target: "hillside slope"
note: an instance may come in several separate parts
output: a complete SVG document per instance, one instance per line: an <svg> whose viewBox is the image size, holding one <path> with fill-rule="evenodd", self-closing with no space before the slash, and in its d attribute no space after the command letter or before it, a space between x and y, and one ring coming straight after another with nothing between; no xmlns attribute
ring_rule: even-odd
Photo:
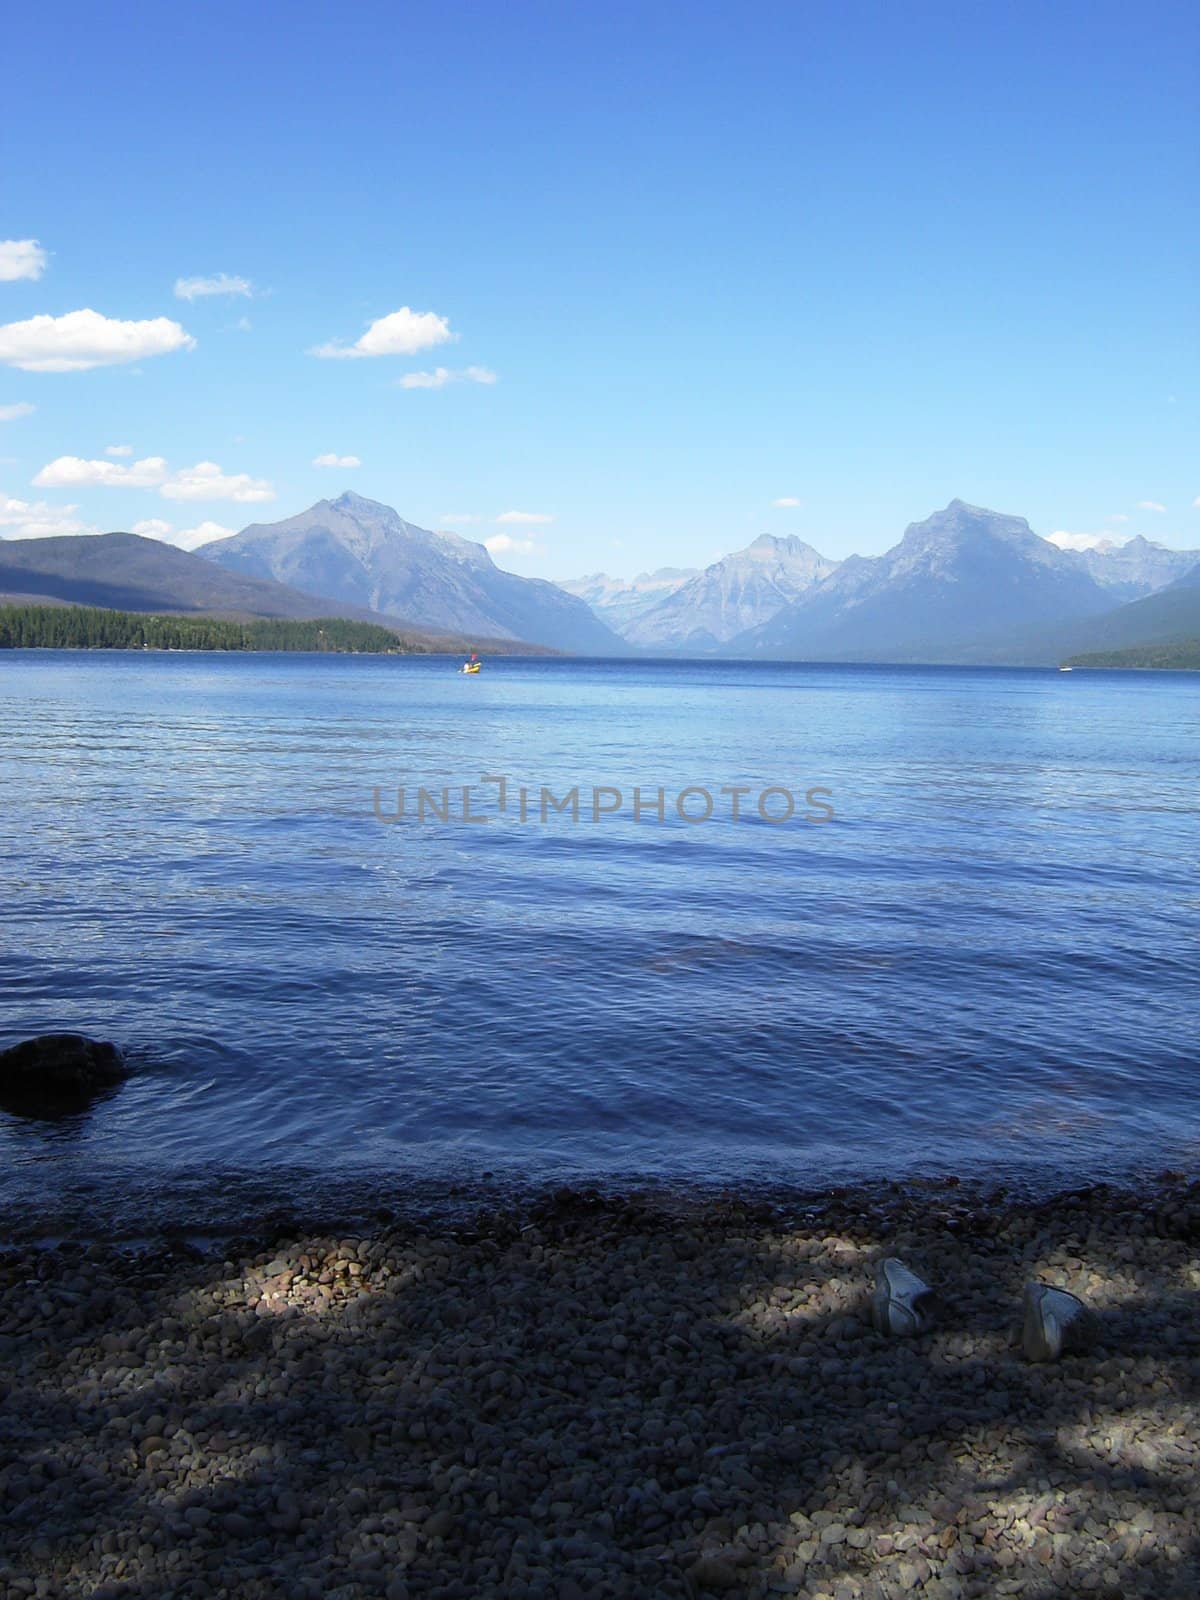
<svg viewBox="0 0 1200 1600"><path fill-rule="evenodd" d="M269 579L378 613L402 618L415 627L524 640L578 653L625 654L626 646L583 602L548 581L526 578L498 569L484 546L448 533L436 533L404 521L392 508L350 492L275 524L253 524L236 535L202 547L198 555L220 569L249 578Z"/></svg>
<svg viewBox="0 0 1200 1600"><path fill-rule="evenodd" d="M398 628L430 650L457 651L471 646L499 653L527 647L522 642L416 628L405 618L382 615L368 608L305 592L273 580L233 572L158 540L123 532L96 535L72 535L40 539L0 541L0 604L95 606L117 611L308 621L333 616Z"/></svg>

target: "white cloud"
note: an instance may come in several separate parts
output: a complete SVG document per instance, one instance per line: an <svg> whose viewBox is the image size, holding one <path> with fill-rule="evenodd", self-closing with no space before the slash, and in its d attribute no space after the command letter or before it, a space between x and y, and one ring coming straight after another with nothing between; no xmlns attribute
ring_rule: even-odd
<svg viewBox="0 0 1200 1600"><path fill-rule="evenodd" d="M1142 500L1137 503L1139 509L1153 512L1161 514L1165 514L1167 509L1164 504L1151 500Z"/></svg>
<svg viewBox="0 0 1200 1600"><path fill-rule="evenodd" d="M193 550L203 545L225 538L232 537L237 530L206 519L194 528L182 530L175 536L174 542L186 550Z"/></svg>
<svg viewBox="0 0 1200 1600"><path fill-rule="evenodd" d="M174 295L191 303L198 298L216 296L238 296L249 298L253 296L253 284L242 276L232 276L223 272L209 277L199 276L177 279L174 286Z"/></svg>
<svg viewBox="0 0 1200 1600"><path fill-rule="evenodd" d="M233 536L235 529L210 520L204 520L195 527L178 531L172 536L171 542L184 550L192 551L204 545Z"/></svg>
<svg viewBox="0 0 1200 1600"><path fill-rule="evenodd" d="M535 553L538 547L532 539L519 539L506 534L500 534L491 537L484 541L485 547L491 555L504 554L513 554L530 555Z"/></svg>
<svg viewBox="0 0 1200 1600"><path fill-rule="evenodd" d="M408 355L454 339L446 319L432 312L415 312L406 305L398 310L374 321L353 345L346 346L333 341L317 347L309 353L327 359L356 359L394 355Z"/></svg>
<svg viewBox="0 0 1200 1600"><path fill-rule="evenodd" d="M771 503L773 508L796 508L802 506L802 501L795 497L789 496L785 496L774 499Z"/></svg>
<svg viewBox="0 0 1200 1600"><path fill-rule="evenodd" d="M453 375L450 370L444 367L439 367L431 371L420 371L407 374L398 380L398 386L407 389L429 389L442 387L451 380Z"/></svg>
<svg viewBox="0 0 1200 1600"><path fill-rule="evenodd" d="M105 454L110 457L128 457L133 455L133 445L122 444L120 445L110 445L105 448Z"/></svg>
<svg viewBox="0 0 1200 1600"><path fill-rule="evenodd" d="M134 488L157 488L164 498L180 501L230 500L239 503L256 503L275 499L275 490L268 481L255 479L246 474L226 475L217 463L206 461L171 472L165 458L149 457L126 466L113 460L88 460L63 455L40 469L33 481L36 487L71 487L94 486Z"/></svg>
<svg viewBox="0 0 1200 1600"><path fill-rule="evenodd" d="M1127 537L1116 537L1108 532L1091 533L1085 532L1072 532L1060 530L1052 533L1048 536L1048 542L1064 550L1078 551L1112 549L1129 542Z"/></svg>
<svg viewBox="0 0 1200 1600"><path fill-rule="evenodd" d="M407 389L434 389L441 388L450 383L465 381L488 385L495 384L498 380L497 374L489 369L474 365L463 369L450 369L440 366L431 371L420 371L407 374L398 380L398 386Z"/></svg>
<svg viewBox="0 0 1200 1600"><path fill-rule="evenodd" d="M1197 496L1193 503L1193 508L1200 508L1200 496Z"/></svg>
<svg viewBox="0 0 1200 1600"><path fill-rule="evenodd" d="M160 519L148 519L134 524L131 531L135 534L159 540L185 550L191 551L216 540L231 537L235 530L211 521L205 521L193 528L176 531L170 523Z"/></svg>
<svg viewBox="0 0 1200 1600"><path fill-rule="evenodd" d="M555 521L555 516L550 514L532 513L515 510L510 510L498 516L495 521L501 525L549 525Z"/></svg>
<svg viewBox="0 0 1200 1600"><path fill-rule="evenodd" d="M182 469L172 474L159 490L165 498L181 501L229 500L238 503L256 503L273 500L277 494L272 484L265 480L257 480L246 474L225 475L218 464L208 461L202 461L189 468Z"/></svg>
<svg viewBox="0 0 1200 1600"><path fill-rule="evenodd" d="M36 409L35 405L26 401L12 404L0 405L0 421L8 421L20 419L33 413Z"/></svg>
<svg viewBox="0 0 1200 1600"><path fill-rule="evenodd" d="M348 455L340 456L333 452L328 452L319 455L313 459L312 464L317 467L340 468L356 468L362 465L360 458L354 455Z"/></svg>
<svg viewBox="0 0 1200 1600"><path fill-rule="evenodd" d="M15 281L23 279L37 280L43 275L48 259L45 251L35 239L0 241L0 281Z"/></svg>
<svg viewBox="0 0 1200 1600"><path fill-rule="evenodd" d="M75 514L78 508L74 505L59 506L41 502L30 503L0 495L0 537L8 539L26 539L66 535L95 534L98 529L79 520Z"/></svg>
<svg viewBox="0 0 1200 1600"><path fill-rule="evenodd" d="M123 321L106 317L88 308L56 317L44 315L0 326L0 363L35 372L70 372L126 363L195 346L195 341L178 323L162 317L143 321Z"/></svg>
<svg viewBox="0 0 1200 1600"><path fill-rule="evenodd" d="M45 465L32 480L35 486L54 488L92 486L123 487L155 487L161 485L169 475L165 458L149 457L126 466L112 460L87 460L71 456L62 456Z"/></svg>
<svg viewBox="0 0 1200 1600"><path fill-rule="evenodd" d="M1128 523L1130 519L1128 515L1124 514L1112 514L1105 519L1112 524L1123 524Z"/></svg>

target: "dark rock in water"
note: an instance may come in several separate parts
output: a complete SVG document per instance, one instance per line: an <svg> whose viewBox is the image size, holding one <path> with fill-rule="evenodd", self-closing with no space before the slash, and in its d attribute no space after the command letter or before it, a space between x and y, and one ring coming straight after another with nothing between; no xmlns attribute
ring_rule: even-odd
<svg viewBox="0 0 1200 1600"><path fill-rule="evenodd" d="M80 1034L52 1034L31 1038L0 1052L0 1108L28 1115L54 1116L86 1107L98 1094L119 1084L127 1075L124 1053L112 1042L96 1040Z"/></svg>

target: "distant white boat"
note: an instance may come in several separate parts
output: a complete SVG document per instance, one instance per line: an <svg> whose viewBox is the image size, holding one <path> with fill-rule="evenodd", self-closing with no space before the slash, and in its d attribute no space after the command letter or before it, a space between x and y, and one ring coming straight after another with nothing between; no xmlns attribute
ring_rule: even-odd
<svg viewBox="0 0 1200 1600"><path fill-rule="evenodd" d="M1065 673L1071 672L1073 669L1072 667L1064 665L1060 665L1058 671Z"/></svg>

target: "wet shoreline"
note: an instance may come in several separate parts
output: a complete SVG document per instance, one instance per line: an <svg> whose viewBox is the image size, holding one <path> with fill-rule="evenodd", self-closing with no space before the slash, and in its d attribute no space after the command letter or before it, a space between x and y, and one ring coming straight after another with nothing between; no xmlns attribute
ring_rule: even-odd
<svg viewBox="0 0 1200 1600"><path fill-rule="evenodd" d="M616 1214L631 1211L679 1221L740 1205L777 1222L802 1222L857 1213L885 1219L912 1206L947 1206L957 1217L980 1218L1015 1205L1055 1205L1063 1195L1097 1195L1127 1208L1200 1178L1200 1168L1111 1166L1089 1180L1048 1167L1003 1168L998 1162L985 1172L910 1172L869 1179L783 1181L776 1175L748 1175L742 1180L610 1175L540 1179L514 1172L318 1174L306 1169L283 1169L275 1175L214 1168L211 1173L105 1175L104 1179L37 1194L37 1168L28 1168L18 1193L0 1194L0 1251L36 1246L49 1250L63 1243L113 1243L137 1253L185 1243L206 1252L291 1234L370 1234L397 1229L437 1231L510 1226L559 1203L580 1213L600 1209Z"/></svg>

